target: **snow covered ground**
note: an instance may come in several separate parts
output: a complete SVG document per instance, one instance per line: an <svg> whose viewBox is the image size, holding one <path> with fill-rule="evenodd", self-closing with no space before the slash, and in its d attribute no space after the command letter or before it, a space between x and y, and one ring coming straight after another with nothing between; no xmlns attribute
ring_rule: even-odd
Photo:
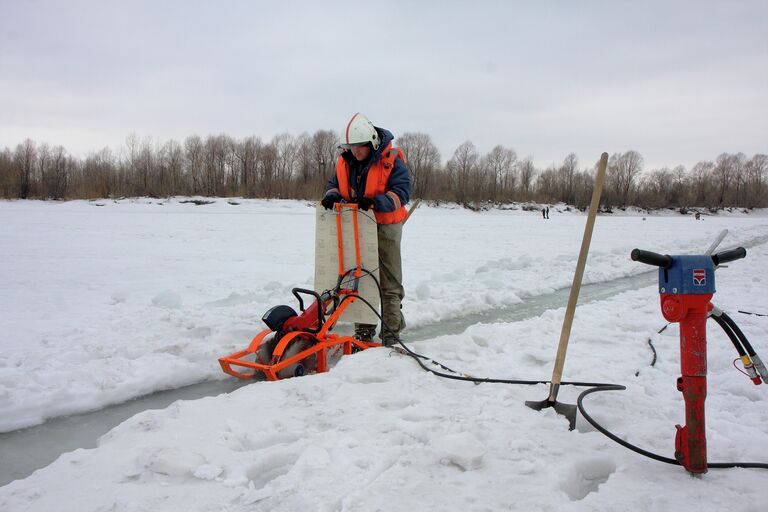
<svg viewBox="0 0 768 512"><path fill-rule="evenodd" d="M580 419L575 431L551 411L532 412L522 402L546 398L547 386L475 385L441 379L422 371L413 360L382 348L345 357L327 374L272 383L260 382L219 397L177 403L164 410L142 412L101 438L98 449L73 451L26 479L0 487L0 510L153 510L672 510L685 506L705 510L761 510L768 501L765 470L713 470L702 478L692 478L681 469L640 457L608 440ZM34 425L56 416L92 410L158 390L224 376L215 358L245 346L259 329L261 314L274 304L291 303L291 287L311 286L313 273L314 206L292 201L221 200L200 206L178 200L0 202L0 432ZM411 328L490 308L512 307L528 298L571 285L586 216L554 207L549 221L524 210L482 212L422 206L407 223L403 240L406 317ZM677 328L655 334L662 325L654 276L646 286L577 309L564 379L622 383L628 390L590 395L586 406L596 419L625 439L671 458L675 423L684 423L682 399L674 384L679 372ZM627 257L634 246L670 254L703 252L722 229L730 230L722 248L747 245L748 257L718 271L715 303L732 314L764 359L768 359L768 318L736 314L737 309L768 314L768 213L707 215L702 222L671 212L667 215L604 215L597 219L584 282L600 282L649 270ZM549 379L566 304L525 322L476 324L463 333L416 342L412 347L473 376ZM768 462L768 386L755 386L731 366L736 351L710 322L708 418L709 460ZM659 350L659 362L650 368L649 336ZM562 388L560 400L574 403L577 390Z"/></svg>

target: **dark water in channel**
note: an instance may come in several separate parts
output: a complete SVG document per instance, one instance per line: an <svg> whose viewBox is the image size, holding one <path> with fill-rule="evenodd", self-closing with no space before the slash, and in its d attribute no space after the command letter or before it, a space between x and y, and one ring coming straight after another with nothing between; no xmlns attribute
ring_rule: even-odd
<svg viewBox="0 0 768 512"><path fill-rule="evenodd" d="M62 454L80 448L96 448L98 438L133 415L146 410L164 408L178 400L191 400L230 392L250 382L232 378L223 380L208 381L175 389L158 392L88 413L52 419L40 425L7 433L0 434L0 486L28 476L38 469L47 466ZM523 302L506 307L458 317L410 329L405 332L405 340L418 341L444 335L459 334L472 325L479 323L514 322L538 316L550 309L565 307L570 291L569 287L547 294L525 298ZM656 283L656 271L604 282L582 285L578 303L583 304L605 299L622 292L652 285Z"/></svg>

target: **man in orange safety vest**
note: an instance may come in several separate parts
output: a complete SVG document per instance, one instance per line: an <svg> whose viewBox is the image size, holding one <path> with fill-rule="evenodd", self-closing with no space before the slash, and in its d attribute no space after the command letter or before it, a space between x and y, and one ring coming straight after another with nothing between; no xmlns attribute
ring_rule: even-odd
<svg viewBox="0 0 768 512"><path fill-rule="evenodd" d="M341 154L338 159L334 176L329 180L326 193L321 202L326 209L331 209L336 202L356 202L361 210L373 210L377 225L379 256L379 266L383 319L380 336L384 345L391 346L399 342L400 333L405 326L405 321L401 311L404 294L402 283L401 240L403 222L407 215L405 207L411 195L411 179L402 151L392 145L393 134L385 129L376 127L363 115L357 112L346 124L341 133ZM368 324L355 324L355 336L362 340L371 341L377 326Z"/></svg>

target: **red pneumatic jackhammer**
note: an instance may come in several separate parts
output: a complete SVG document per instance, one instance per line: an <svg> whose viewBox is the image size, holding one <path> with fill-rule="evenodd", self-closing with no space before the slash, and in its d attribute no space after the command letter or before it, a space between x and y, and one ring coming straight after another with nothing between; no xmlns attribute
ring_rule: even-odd
<svg viewBox="0 0 768 512"><path fill-rule="evenodd" d="M736 347L747 374L755 384L768 381L768 373L765 367L735 323L724 313L709 302L715 292L715 269L718 265L746 257L746 249L740 248L711 255L671 256L635 249L631 253L632 260L659 267L659 289L662 314L667 321L680 324L681 377L677 381L677 388L684 394L686 426L676 425L675 459L691 473L707 473L706 435L705 430L705 402L707 390L706 378L707 372L706 321L709 314L723 328Z"/></svg>

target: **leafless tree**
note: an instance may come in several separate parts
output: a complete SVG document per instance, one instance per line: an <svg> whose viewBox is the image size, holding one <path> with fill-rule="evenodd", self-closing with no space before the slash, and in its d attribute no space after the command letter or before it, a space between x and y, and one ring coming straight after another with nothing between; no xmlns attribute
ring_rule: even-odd
<svg viewBox="0 0 768 512"><path fill-rule="evenodd" d="M233 160L232 156L232 140L229 136L223 135L207 137L203 145L203 193L206 195L220 195L224 193L227 188L227 181L232 169Z"/></svg>
<svg viewBox="0 0 768 512"><path fill-rule="evenodd" d="M690 178L693 188L693 197L690 204L706 205L709 185L709 178L714 168L714 163L709 161L698 161L692 168L690 172Z"/></svg>
<svg viewBox="0 0 768 512"><path fill-rule="evenodd" d="M764 154L755 154L745 165L748 183L748 192L745 205L749 207L763 207L768 205L768 190L766 190L766 178L768 178L768 155Z"/></svg>
<svg viewBox="0 0 768 512"><path fill-rule="evenodd" d="M60 145L53 148L50 154L50 162L43 178L43 182L46 190L45 197L58 200L64 199L67 191L71 170L75 167L76 163L72 158L68 156L64 147Z"/></svg>
<svg viewBox="0 0 768 512"><path fill-rule="evenodd" d="M319 130L312 137L313 156L317 166L317 172L323 181L330 179L330 173L334 172L338 155L339 154L338 147L339 142L335 132L328 130Z"/></svg>
<svg viewBox="0 0 768 512"><path fill-rule="evenodd" d="M51 182L52 174L50 170L51 166L51 151L49 145L44 142L38 146L35 160L37 169L37 174L40 178L41 186L40 195L44 198L49 199L53 198L51 191Z"/></svg>
<svg viewBox="0 0 768 512"><path fill-rule="evenodd" d="M611 156L608 163L608 182L612 189L615 198L621 206L629 205L630 195L634 181L643 168L643 158L637 151L631 150L624 153L616 153Z"/></svg>
<svg viewBox="0 0 768 512"><path fill-rule="evenodd" d="M161 170L160 175L161 180L158 185L160 195L165 196L177 193L182 187L183 164L184 160L183 150L180 144L174 140L169 140L163 146L160 151L159 166Z"/></svg>
<svg viewBox="0 0 768 512"><path fill-rule="evenodd" d="M440 155L439 151L428 134L415 132L405 133L396 140L397 144L402 150L406 159L408 168L412 176L412 197L429 198L429 194L432 188L432 182L436 173L440 171Z"/></svg>
<svg viewBox="0 0 768 512"><path fill-rule="evenodd" d="M14 155L14 162L17 172L19 188L18 193L18 198L25 199L30 197L33 181L33 173L35 160L37 152L35 143L31 139L27 139L22 143L17 146Z"/></svg>
<svg viewBox="0 0 768 512"><path fill-rule="evenodd" d="M558 196L558 170L554 163L537 175L536 182L537 199L548 203L556 201Z"/></svg>
<svg viewBox="0 0 768 512"><path fill-rule="evenodd" d="M235 172L239 175L239 179L241 190L241 194L246 197L255 197L256 189L257 156L263 144L260 138L252 136L239 141L234 144L233 152L236 163L236 168Z"/></svg>
<svg viewBox="0 0 768 512"><path fill-rule="evenodd" d="M156 152L152 137L145 137L141 144L137 163L139 180L137 184L138 190L140 195L146 195L157 196L159 192L153 187L155 180L152 179L156 169L157 151Z"/></svg>
<svg viewBox="0 0 768 512"><path fill-rule="evenodd" d="M585 169L580 172L577 172L574 178L574 205L581 210L586 210L590 203L594 185L596 170Z"/></svg>
<svg viewBox="0 0 768 512"><path fill-rule="evenodd" d="M518 162L517 168L520 184L521 199L525 200L529 198L532 184L536 174L536 169L533 162L532 157L527 157L523 160Z"/></svg>
<svg viewBox="0 0 768 512"><path fill-rule="evenodd" d="M188 191L196 195L204 193L204 179L203 175L204 163L204 149L202 140L198 135L188 136L184 143L184 161L185 173L189 182Z"/></svg>
<svg viewBox="0 0 768 512"><path fill-rule="evenodd" d="M640 192L637 197L638 205L647 208L658 208L667 205L673 188L673 173L666 167L655 169L645 175L641 175L640 182Z"/></svg>
<svg viewBox="0 0 768 512"><path fill-rule="evenodd" d="M457 148L454 153L452 158L447 162L447 171L452 190L456 201L460 203L465 203L470 199L472 192L470 188L471 184L471 179L477 167L479 156L473 143L467 140Z"/></svg>
<svg viewBox="0 0 768 512"><path fill-rule="evenodd" d="M120 193L124 192L118 182L116 170L117 166L116 157L109 148L105 148L100 151L89 155L83 164L80 178L76 184L75 193L80 197L93 198L104 197L108 197L114 193Z"/></svg>
<svg viewBox="0 0 768 512"><path fill-rule="evenodd" d="M13 157L9 148L4 148L0 153L0 197L7 198L16 197L17 193L16 180L16 174L13 163Z"/></svg>
<svg viewBox="0 0 768 512"><path fill-rule="evenodd" d="M671 172L672 174L672 189L669 196L669 201L676 206L688 206L690 203L686 191L689 190L689 182L687 172L685 166L681 165L677 165Z"/></svg>
<svg viewBox="0 0 768 512"><path fill-rule="evenodd" d="M729 186L737 171L738 163L736 156L728 153L722 153L717 158L712 172L718 188L718 196L717 205L723 207L726 203L726 196L729 191Z"/></svg>
<svg viewBox="0 0 768 512"><path fill-rule="evenodd" d="M742 153L733 154L734 162L734 176L732 181L733 191L733 205L744 204L745 187L748 179L746 166L747 162L746 154Z"/></svg>
<svg viewBox="0 0 768 512"><path fill-rule="evenodd" d="M29 139L12 149L0 147L0 197L11 197L57 199L73 197L117 197L131 195L167 196L172 194L241 195L248 197L319 198L333 173L339 153L337 135L331 130L320 130L311 135L304 133L297 137L281 133L266 145L257 136L236 140L226 135L188 137L182 146L172 139L161 145L150 138L127 137L125 145L117 154L106 148L81 160L69 155L64 147L36 143ZM481 158L472 142L466 141L455 150L451 159L442 168L439 152L429 135L417 132L405 134L397 140L412 172L413 196L437 200L452 200L467 204L483 201L534 200L550 202L561 201L583 208L591 198L596 166L579 171L577 154L570 152L561 165L553 164L542 171L536 170L531 157L519 161L514 151L499 145ZM643 173L643 157L635 151L614 154L610 159L603 204L669 207L705 206L715 208L735 206L754 207L768 206L768 155L756 154L749 158L742 153L721 153L714 162L700 161L687 172L684 166L664 167Z"/></svg>
<svg viewBox="0 0 768 512"><path fill-rule="evenodd" d="M560 182L561 180L561 192L558 198L561 201L571 204L574 202L575 191L574 190L574 181L578 165L578 158L575 153L569 153L564 160L558 171Z"/></svg>
<svg viewBox="0 0 768 512"><path fill-rule="evenodd" d="M286 197L289 193L289 189L290 183L293 176L296 159L296 147L293 136L287 133L283 133L274 137L271 144L275 149L276 153L275 170L275 178L278 188L277 193L278 197Z"/></svg>
<svg viewBox="0 0 768 512"><path fill-rule="evenodd" d="M129 179L138 181L140 152L140 143L137 135L133 133L126 138L125 167L124 171L128 178ZM135 183L132 183L134 189L129 192L132 195L141 193L142 192L137 192Z"/></svg>
<svg viewBox="0 0 768 512"><path fill-rule="evenodd" d="M313 173L314 164L312 156L312 146L310 137L305 131L295 139L295 154L297 179L301 184L305 184L309 182Z"/></svg>
<svg viewBox="0 0 768 512"><path fill-rule="evenodd" d="M277 190L276 183L278 155L277 149L272 142L261 148L258 154L259 193L262 197L271 198L276 197Z"/></svg>
<svg viewBox="0 0 768 512"><path fill-rule="evenodd" d="M504 200L511 200L514 189L515 179L514 168L517 158L515 151L500 145L496 145L485 157L484 167L489 171L489 198L495 201Z"/></svg>

